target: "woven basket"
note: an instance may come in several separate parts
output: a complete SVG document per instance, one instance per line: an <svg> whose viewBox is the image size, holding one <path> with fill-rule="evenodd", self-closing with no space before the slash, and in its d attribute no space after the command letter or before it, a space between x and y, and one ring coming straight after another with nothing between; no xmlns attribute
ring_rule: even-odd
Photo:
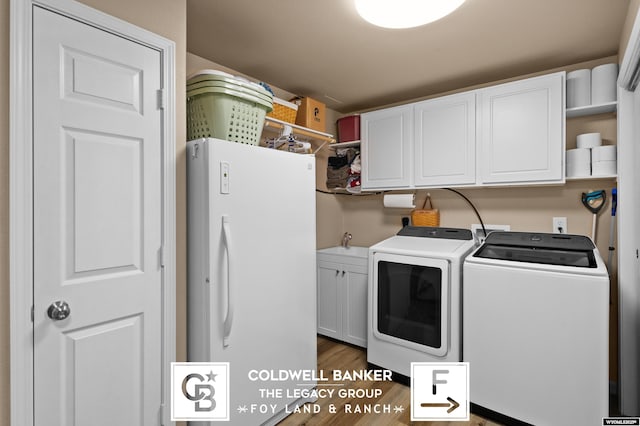
<svg viewBox="0 0 640 426"><path fill-rule="evenodd" d="M273 111L267 114L267 116L283 121L294 124L296 120L298 105L273 97Z"/></svg>
<svg viewBox="0 0 640 426"><path fill-rule="evenodd" d="M440 220L439 209L434 209L431 199L430 194L428 194L423 205L422 209L414 209L411 213L411 220L413 226L424 226L435 227L439 226ZM429 202L429 209L426 209L427 202Z"/></svg>

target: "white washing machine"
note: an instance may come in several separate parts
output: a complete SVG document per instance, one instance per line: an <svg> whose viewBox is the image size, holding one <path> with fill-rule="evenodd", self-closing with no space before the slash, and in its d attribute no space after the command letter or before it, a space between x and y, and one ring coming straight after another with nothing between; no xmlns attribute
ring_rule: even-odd
<svg viewBox="0 0 640 426"><path fill-rule="evenodd" d="M369 292L367 360L371 366L391 370L405 379L410 377L410 362L461 362L461 279L463 260L475 247L471 231L464 229L407 226L397 234L369 248Z"/></svg>
<svg viewBox="0 0 640 426"><path fill-rule="evenodd" d="M601 425L602 418L608 416L609 381L608 360L609 336L609 280L606 268L598 251L588 237L571 235L507 232L496 232L489 234L484 244L464 261L463 309L463 360L470 363L470 396L472 410L480 414L502 416L537 425Z"/></svg>

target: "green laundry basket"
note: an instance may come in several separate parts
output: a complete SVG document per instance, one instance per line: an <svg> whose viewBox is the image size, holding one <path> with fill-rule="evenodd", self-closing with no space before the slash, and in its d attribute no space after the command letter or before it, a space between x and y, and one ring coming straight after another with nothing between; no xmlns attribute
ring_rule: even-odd
<svg viewBox="0 0 640 426"><path fill-rule="evenodd" d="M188 140L210 137L248 144L255 145L259 144L266 114L273 110L272 101L258 93L253 94L246 91L242 91L212 85L208 87L198 87L187 91L187 134Z"/></svg>

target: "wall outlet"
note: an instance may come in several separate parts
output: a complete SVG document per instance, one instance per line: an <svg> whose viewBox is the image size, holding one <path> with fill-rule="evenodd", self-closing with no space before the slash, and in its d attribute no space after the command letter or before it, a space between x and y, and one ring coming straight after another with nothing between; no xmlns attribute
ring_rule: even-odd
<svg viewBox="0 0 640 426"><path fill-rule="evenodd" d="M486 237L483 232L482 226L479 224L471 224L471 230L476 242L482 243ZM485 229L488 234L493 231L510 231L510 225L485 224Z"/></svg>
<svg viewBox="0 0 640 426"><path fill-rule="evenodd" d="M557 233L564 234L568 233L567 217L553 217L553 233Z"/></svg>

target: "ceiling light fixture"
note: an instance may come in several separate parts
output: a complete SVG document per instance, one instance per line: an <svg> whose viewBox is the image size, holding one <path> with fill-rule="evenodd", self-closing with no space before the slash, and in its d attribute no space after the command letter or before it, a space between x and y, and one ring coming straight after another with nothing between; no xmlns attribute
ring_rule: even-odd
<svg viewBox="0 0 640 426"><path fill-rule="evenodd" d="M357 11L362 18L374 25L386 28L392 28L396 29L417 27L437 20L451 13L463 4L465 0L355 0L355 6Z"/></svg>

